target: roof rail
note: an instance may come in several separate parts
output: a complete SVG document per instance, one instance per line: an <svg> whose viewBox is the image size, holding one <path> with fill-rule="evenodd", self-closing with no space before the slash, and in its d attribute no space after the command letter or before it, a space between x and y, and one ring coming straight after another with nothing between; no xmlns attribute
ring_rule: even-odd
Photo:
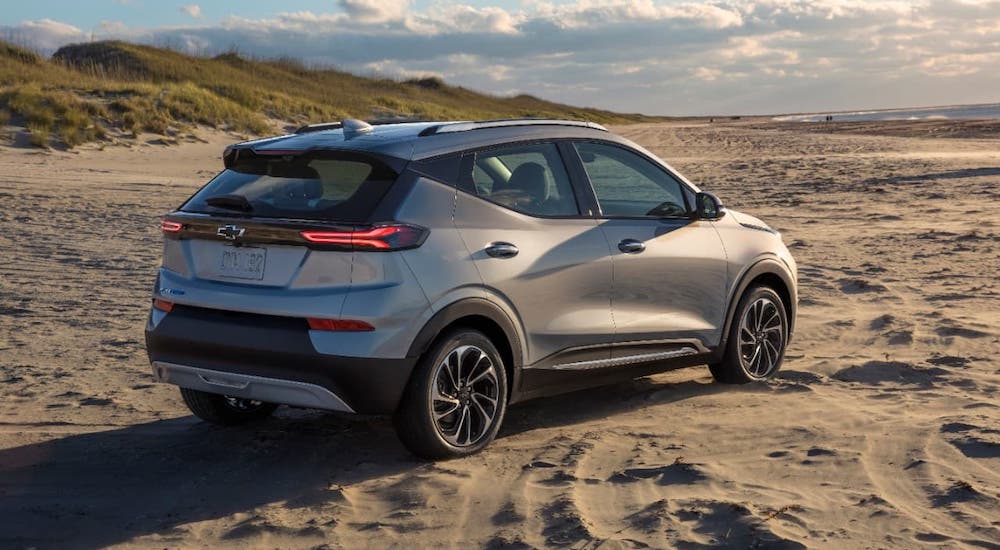
<svg viewBox="0 0 1000 550"><path fill-rule="evenodd" d="M427 136L439 134L469 131L479 129L521 126L538 126L542 125L561 126L584 127L607 132L605 127L596 123L584 121L532 118L520 118L518 119L503 119L467 122L450 122L428 127L419 133L420 136Z"/></svg>
<svg viewBox="0 0 1000 550"><path fill-rule="evenodd" d="M340 129L343 127L343 122L325 122L306 125L295 130L293 134L302 134L320 131ZM431 122L430 120L420 119L394 118L383 118L373 120L363 121L370 125L375 126L392 124L413 123L422 123Z"/></svg>

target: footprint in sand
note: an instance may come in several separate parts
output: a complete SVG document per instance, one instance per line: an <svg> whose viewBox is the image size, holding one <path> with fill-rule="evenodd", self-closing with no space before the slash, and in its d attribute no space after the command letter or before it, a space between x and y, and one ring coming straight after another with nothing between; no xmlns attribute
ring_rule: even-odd
<svg viewBox="0 0 1000 550"><path fill-rule="evenodd" d="M926 361L931 364L938 366L961 367L968 367L971 361L968 358L956 356L938 356L929 358Z"/></svg>
<svg viewBox="0 0 1000 550"><path fill-rule="evenodd" d="M881 330L892 325L896 322L896 318L890 314L884 314L872 320L869 324L869 328L872 330Z"/></svg>
<svg viewBox="0 0 1000 550"><path fill-rule="evenodd" d="M898 331L891 331L886 334L887 338L887 343L890 345L907 345L912 344L913 340L912 331L908 330L900 330Z"/></svg>
<svg viewBox="0 0 1000 550"><path fill-rule="evenodd" d="M943 425L940 429L946 440L968 458L1000 458L1000 429L983 427L965 422L951 422Z"/></svg>
<svg viewBox="0 0 1000 550"><path fill-rule="evenodd" d="M871 282L865 279L859 278L844 278L837 281L840 286L840 290L847 294L856 294L879 293L886 292L888 289L883 284Z"/></svg>
<svg viewBox="0 0 1000 550"><path fill-rule="evenodd" d="M931 502L936 507L946 507L958 503L991 500L987 496L977 490L968 482L961 480L956 482L945 490L931 496Z"/></svg>
<svg viewBox="0 0 1000 550"><path fill-rule="evenodd" d="M988 333L972 329L951 325L944 325L935 328L935 333L939 336L946 338L955 337L974 339L982 338L988 336Z"/></svg>
<svg viewBox="0 0 1000 550"><path fill-rule="evenodd" d="M656 479L659 485L694 484L707 478L695 465L686 463L678 459L673 464L662 466L630 468L615 473L607 480L613 483L630 483L650 479Z"/></svg>
<svg viewBox="0 0 1000 550"><path fill-rule="evenodd" d="M870 361L863 364L845 368L833 374L832 378L846 382L855 382L876 385L880 385L884 383L909 384L929 387L939 380L940 376L948 373L944 369L936 368L920 368L908 363L896 361Z"/></svg>

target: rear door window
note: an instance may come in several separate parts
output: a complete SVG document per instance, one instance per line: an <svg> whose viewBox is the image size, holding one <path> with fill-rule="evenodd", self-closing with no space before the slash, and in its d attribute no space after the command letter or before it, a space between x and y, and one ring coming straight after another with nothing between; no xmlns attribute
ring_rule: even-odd
<svg viewBox="0 0 1000 550"><path fill-rule="evenodd" d="M471 186L460 186L465 190L485 199L521 213L539 216L575 216L580 213L563 160L556 145L551 143L538 144L509 146L475 153L475 162L471 169Z"/></svg>
<svg viewBox="0 0 1000 550"><path fill-rule="evenodd" d="M276 156L254 154L250 151L242 151L228 169L218 175L181 207L181 211L216 214L242 214L257 217L349 222L366 222L379 202L397 178L397 173L379 160L354 153L331 152Z"/></svg>

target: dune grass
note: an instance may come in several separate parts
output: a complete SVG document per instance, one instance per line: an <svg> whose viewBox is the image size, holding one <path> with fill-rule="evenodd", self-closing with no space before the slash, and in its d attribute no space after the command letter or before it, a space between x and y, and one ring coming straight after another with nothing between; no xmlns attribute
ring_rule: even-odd
<svg viewBox="0 0 1000 550"><path fill-rule="evenodd" d="M654 118L564 105L529 96L497 97L449 85L435 77L404 81L359 76L333 69L309 68L292 59L252 60L232 52L214 57L196 57L165 49L120 42L100 42L63 47L49 59L11 44L0 42L0 115L29 130L31 143L38 146L60 145L71 147L115 134L137 135L143 132L171 135L202 125L254 135L279 132L274 121L297 124L336 120L349 116L361 118L480 119L516 117L550 117L580 119L603 123L637 122Z"/></svg>

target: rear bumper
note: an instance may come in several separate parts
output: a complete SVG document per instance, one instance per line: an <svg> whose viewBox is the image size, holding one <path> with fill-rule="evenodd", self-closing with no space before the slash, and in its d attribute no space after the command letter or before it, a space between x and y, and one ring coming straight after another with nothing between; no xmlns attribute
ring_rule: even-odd
<svg viewBox="0 0 1000 550"><path fill-rule="evenodd" d="M390 359L350 357L318 353L312 344L305 319L239 313L178 305L155 324L148 322L146 330L146 347L156 380L192 389L268 402L365 414L389 414L396 410L416 362L415 358Z"/></svg>
<svg viewBox="0 0 1000 550"><path fill-rule="evenodd" d="M354 413L355 411L338 396L329 390L317 385L294 381L223 372L157 361L152 363L154 377L158 382L169 383L185 388L266 402Z"/></svg>

